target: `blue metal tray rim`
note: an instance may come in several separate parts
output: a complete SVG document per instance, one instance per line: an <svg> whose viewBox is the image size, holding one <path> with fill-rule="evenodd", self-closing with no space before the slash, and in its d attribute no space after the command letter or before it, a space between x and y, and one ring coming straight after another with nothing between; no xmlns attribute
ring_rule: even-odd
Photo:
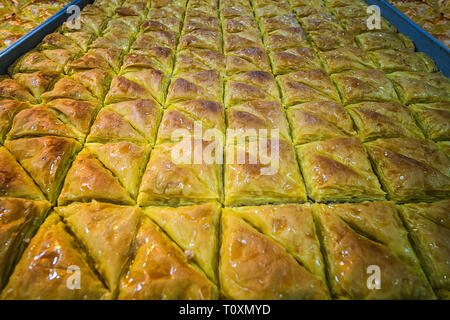
<svg viewBox="0 0 450 320"><path fill-rule="evenodd" d="M0 52L0 74L6 74L9 66L22 55L33 49L37 45L38 45L46 35L52 32L62 24L68 17L67 11L70 6L77 5L82 9L87 3L94 2L91 0L74 0L45 21L23 36L7 48Z"/></svg>
<svg viewBox="0 0 450 320"><path fill-rule="evenodd" d="M450 77L450 50L443 44L423 29L388 2L384 0L364 0L371 5L376 5L380 7L382 16L384 17L402 33L409 37L414 43L417 51L423 52L432 58L438 68L445 76Z"/></svg>

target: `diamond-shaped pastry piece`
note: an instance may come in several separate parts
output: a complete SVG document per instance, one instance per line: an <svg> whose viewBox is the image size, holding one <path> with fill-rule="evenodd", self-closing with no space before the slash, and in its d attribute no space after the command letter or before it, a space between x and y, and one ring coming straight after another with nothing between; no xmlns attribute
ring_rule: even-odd
<svg viewBox="0 0 450 320"><path fill-rule="evenodd" d="M277 77L277 80L281 89L283 104L285 108L295 104L313 101L331 101L340 102L339 95L329 77L322 69L316 69L312 70L304 70L283 75Z"/></svg>
<svg viewBox="0 0 450 320"><path fill-rule="evenodd" d="M387 77L392 81L403 104L419 103L446 102L450 102L450 80L440 73L416 72L396 72L388 75Z"/></svg>
<svg viewBox="0 0 450 320"><path fill-rule="evenodd" d="M381 139L364 144L372 160L375 169L382 183L390 198L396 202L419 201L428 201L447 197L450 191L450 161L438 148L436 144L429 140L408 138L394 138L390 139Z"/></svg>
<svg viewBox="0 0 450 320"><path fill-rule="evenodd" d="M415 123L413 115L408 108L400 104L393 102L364 102L347 106L346 109L352 117L358 130L358 134L363 142L383 138L406 137L419 138L424 138L423 134L419 127Z"/></svg>
<svg viewBox="0 0 450 320"><path fill-rule="evenodd" d="M225 90L225 106L228 108L236 104L243 103L247 101L258 100L264 100L268 101L279 100L279 93L277 85L273 76L269 73L261 71L252 71L231 76L226 83Z"/></svg>
<svg viewBox="0 0 450 320"><path fill-rule="evenodd" d="M296 47L284 51L276 52L271 52L270 55L271 60L274 74L277 75L284 74L305 69L318 69L323 68L319 59L316 55L313 49L305 47Z"/></svg>
<svg viewBox="0 0 450 320"><path fill-rule="evenodd" d="M314 45L318 50L322 51L326 51L336 49L340 47L350 47L355 46L354 38L352 34L347 31L341 30L331 30L326 29L322 30L310 31L309 35Z"/></svg>
<svg viewBox="0 0 450 320"><path fill-rule="evenodd" d="M375 69L370 69L368 70L363 70L349 71L331 75L331 79L332 79L340 93L342 100L345 105L358 102L365 101L394 102L399 102L396 91L393 85L383 72Z"/></svg>
<svg viewBox="0 0 450 320"><path fill-rule="evenodd" d="M353 123L351 119L340 104L330 101L317 101L296 105L289 108L286 111L289 122L291 126L293 141L295 145L302 144L314 141L343 137L348 137L356 134L353 128Z"/></svg>
<svg viewBox="0 0 450 320"><path fill-rule="evenodd" d="M362 49L355 47L342 47L337 49L325 52L319 52L318 54L328 74L337 73L350 70L355 70L374 69L376 66L369 57Z"/></svg>
<svg viewBox="0 0 450 320"><path fill-rule="evenodd" d="M406 49L385 49L383 50L378 50L368 53L375 62L379 68L388 73L396 71L408 71L429 72L433 72L438 70L431 59L423 53L419 52L414 52L410 50Z"/></svg>

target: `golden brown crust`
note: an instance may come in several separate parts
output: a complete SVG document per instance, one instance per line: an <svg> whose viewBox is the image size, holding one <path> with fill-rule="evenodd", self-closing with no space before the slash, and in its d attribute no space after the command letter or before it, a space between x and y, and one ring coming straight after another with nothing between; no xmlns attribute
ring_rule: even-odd
<svg viewBox="0 0 450 320"><path fill-rule="evenodd" d="M189 264L186 257L180 249L148 218L144 218L139 229L136 239L135 251L136 253L133 262L128 271L122 279L118 299L155 300L209 300L218 298L218 291L215 285L200 271Z"/></svg>
<svg viewBox="0 0 450 320"><path fill-rule="evenodd" d="M325 250L328 267L329 277L334 295L339 298L362 299L431 299L436 298L424 275L410 246L406 237L406 233L397 217L392 203L378 202L371 203L332 205L314 205L315 216L320 226L320 233ZM371 289L369 285L376 285L373 280L369 281L373 266L377 266L381 274L381 285L378 290Z"/></svg>
<svg viewBox="0 0 450 320"><path fill-rule="evenodd" d="M393 85L383 72L375 69L368 70L364 70L348 71L343 73L331 75L331 78L335 84L340 93L342 100L345 105L358 102L365 101L394 102L399 102L396 92Z"/></svg>
<svg viewBox="0 0 450 320"><path fill-rule="evenodd" d="M347 106L346 109L352 117L358 130L358 133L363 142L374 140L380 138L409 137L416 138L424 138L423 134L415 122L412 114L406 106L393 102L365 102Z"/></svg>
<svg viewBox="0 0 450 320"><path fill-rule="evenodd" d="M3 197L22 198L36 200L46 200L42 193L31 178L28 175L23 168L19 165L14 157L4 147L0 147L0 195Z"/></svg>
<svg viewBox="0 0 450 320"><path fill-rule="evenodd" d="M273 76L269 73L261 71L251 71L235 75L229 78L225 87L225 106L228 108L236 104L254 100L263 100L270 101L279 99L279 93L277 85Z"/></svg>
<svg viewBox="0 0 450 320"><path fill-rule="evenodd" d="M450 140L450 103L433 103L429 104L417 104L409 106L415 115L419 125L423 130L428 138L434 140Z"/></svg>
<svg viewBox="0 0 450 320"><path fill-rule="evenodd" d="M47 201L35 201L13 198L0 198L0 209L2 213L2 218L0 224L0 241L1 245L0 254L0 286L3 287L18 259L25 248L26 242L44 218L51 206Z"/></svg>
<svg viewBox="0 0 450 320"><path fill-rule="evenodd" d="M141 186L139 191L138 202L139 206L158 205L182 205L203 202L216 201L220 201L222 197L222 167L216 159L216 154L221 155L221 147L219 141L206 141L185 139L177 143L167 143L155 146L153 150L145 172L142 178ZM193 147L199 148L202 152L202 159L193 158Z"/></svg>
<svg viewBox="0 0 450 320"><path fill-rule="evenodd" d="M443 299L448 299L450 290L450 282L448 278L449 270L448 262L450 259L450 222L449 218L450 206L450 199L433 203L425 203L409 204L398 207L408 229L419 256L423 262L424 269L428 276L432 285L437 291L438 296Z"/></svg>
<svg viewBox="0 0 450 320"><path fill-rule="evenodd" d="M337 73L350 70L354 70L375 69L375 64L371 60L367 54L361 49L356 47L343 47L337 49L326 52L319 52L318 54L321 59L328 74Z"/></svg>
<svg viewBox="0 0 450 320"><path fill-rule="evenodd" d="M200 99L211 100L219 102L222 100L222 82L220 74L217 70L206 70L208 71L190 72L186 72L173 77L167 96L166 104L174 103L189 100L195 100Z"/></svg>
<svg viewBox="0 0 450 320"><path fill-rule="evenodd" d="M253 71L262 71L269 72L271 71L269 59L264 49L260 47L249 47L247 48L243 48L227 54L226 59L226 69L227 75L231 75L242 72Z"/></svg>
<svg viewBox="0 0 450 320"><path fill-rule="evenodd" d="M297 47L282 51L278 52L270 53L270 55L272 62L273 71L275 75L283 74L304 69L318 69L323 68L313 49L304 47Z"/></svg>
<svg viewBox="0 0 450 320"><path fill-rule="evenodd" d="M340 47L350 47L355 46L354 38L352 34L347 31L343 30L329 30L326 29L322 30L318 30L309 32L309 35L313 43L318 50L325 51L336 49Z"/></svg>
<svg viewBox="0 0 450 320"><path fill-rule="evenodd" d="M382 190L377 178L373 172L368 158L358 137L352 137L350 138L337 138L318 142L314 142L300 146L297 149L300 166L304 177L309 197L320 202L358 202L368 200L385 200L385 194Z"/></svg>
<svg viewBox="0 0 450 320"><path fill-rule="evenodd" d="M188 100L190 101L181 102L171 105L165 110L158 131L157 145L166 142L176 142L172 139L177 130L187 130L192 135L196 135L195 128L196 124L206 131L210 129L217 130L216 134L225 135L225 123L223 107L220 103L208 100Z"/></svg>
<svg viewBox="0 0 450 320"><path fill-rule="evenodd" d="M384 49L382 50L376 50L369 53L371 57L375 62L380 69L388 73L396 71L408 71L427 72L431 72L438 71L433 61L429 59L426 55L406 49Z"/></svg>
<svg viewBox="0 0 450 320"><path fill-rule="evenodd" d="M450 80L440 73L416 72L396 72L388 75L388 78L392 81L403 104L419 103L446 102L450 102Z"/></svg>
<svg viewBox="0 0 450 320"><path fill-rule="evenodd" d="M27 108L29 108L32 106L28 103L14 100L2 100L0 103L0 142L3 143L5 136L9 129L15 116L21 111Z"/></svg>
<svg viewBox="0 0 450 320"><path fill-rule="evenodd" d="M443 198L447 197L450 190L450 161L443 153L439 151L436 145L430 140L407 138L394 138L390 139L381 139L365 144L366 149L371 157L379 177L390 198L397 202L401 202L421 200L426 201Z"/></svg>
<svg viewBox="0 0 450 320"><path fill-rule="evenodd" d="M355 39L358 44L363 50L368 51L383 49L407 49L414 50L414 45L411 40L400 34L393 32L378 31L380 32L369 32L360 34L355 36Z"/></svg>
<svg viewBox="0 0 450 320"><path fill-rule="evenodd" d="M316 300L328 299L328 293L325 285L318 276L311 273L297 262L286 250L268 237L258 232L242 219L237 216L232 209L226 208L222 215L222 236L221 257L219 270L220 274L222 294L225 298L243 300L266 299L308 299Z"/></svg>
<svg viewBox="0 0 450 320"><path fill-rule="evenodd" d="M316 69L312 70L305 70L291 73L284 75L278 76L277 80L281 89L282 95L282 99L284 107L288 107L300 103L312 101L331 101L340 102L340 99L335 87L331 81L329 76L322 69Z"/></svg>
<svg viewBox="0 0 450 320"><path fill-rule="evenodd" d="M10 140L4 144L34 180L45 194L50 202L54 203L56 200L65 176L72 161L81 148L80 144L72 139L47 136L49 137L32 138L28 139Z"/></svg>
<svg viewBox="0 0 450 320"><path fill-rule="evenodd" d="M30 243L18 264L7 285L2 292L0 298L6 300L50 300L54 299L73 300L96 300L109 298L110 294L88 265L86 258L80 250L74 239L68 234L63 223L56 214L52 214L46 220ZM83 277L81 290L71 290L67 284L73 271L70 266L77 266Z"/></svg>
<svg viewBox="0 0 450 320"><path fill-rule="evenodd" d="M329 101L316 101L293 106L286 110L287 116L291 126L291 130L294 144L302 144L314 141L342 137L346 137L357 134L353 128L353 123L351 119L340 104Z"/></svg>
<svg viewBox="0 0 450 320"><path fill-rule="evenodd" d="M38 100L32 95L30 91L23 86L18 82L14 80L10 79L5 79L0 82L0 100L15 100L32 103L33 104L38 103Z"/></svg>
<svg viewBox="0 0 450 320"><path fill-rule="evenodd" d="M217 275L219 240L218 238L219 230L219 223L221 207L218 203L209 203L175 208L167 207L147 207L144 212L156 222L182 249L188 260L196 263L215 284L218 280Z"/></svg>
<svg viewBox="0 0 450 320"><path fill-rule="evenodd" d="M225 68L225 58L223 54L217 51L200 49L190 49L179 52L177 55L177 61L176 66L174 70L174 74L179 74L184 72L195 71L209 70L213 69L218 71L223 72Z"/></svg>
<svg viewBox="0 0 450 320"><path fill-rule="evenodd" d="M224 177L225 187L225 205L229 206L248 205L255 205L271 203L296 202L302 202L306 200L306 194L304 185L297 164L292 144L286 140L270 138L259 141L250 138L251 142L240 143L238 139L246 136L237 135L237 144L234 137L228 136L227 144L225 150L225 173Z"/></svg>
<svg viewBox="0 0 450 320"><path fill-rule="evenodd" d="M327 29L332 30L344 30L340 24L338 19L332 15L328 14L314 14L300 19L302 26L306 31L321 30Z"/></svg>
<svg viewBox="0 0 450 320"><path fill-rule="evenodd" d="M236 105L227 109L227 128L234 130L241 130L245 131L253 129L259 130L264 129L268 130L268 134L270 135L271 130L278 129L280 137L290 141L289 126L284 113L280 102L276 101L265 101L253 100L255 101L250 101L243 104Z"/></svg>
<svg viewBox="0 0 450 320"><path fill-rule="evenodd" d="M88 203L77 203L64 207L55 208L55 212L58 213L69 228L87 251L89 256L93 261L96 267L113 295L117 292L121 275L129 261L133 242L136 235L138 226L142 213L138 207L133 207L121 206L99 202L95 201Z"/></svg>
<svg viewBox="0 0 450 320"><path fill-rule="evenodd" d="M123 187L117 178L112 175L110 170L106 168L104 164L96 157L91 153L85 149L80 152L73 163L67 174L63 188L58 199L58 206L66 205L72 202L87 202L93 199L104 200L108 202L126 204L132 206L135 202L128 191Z"/></svg>

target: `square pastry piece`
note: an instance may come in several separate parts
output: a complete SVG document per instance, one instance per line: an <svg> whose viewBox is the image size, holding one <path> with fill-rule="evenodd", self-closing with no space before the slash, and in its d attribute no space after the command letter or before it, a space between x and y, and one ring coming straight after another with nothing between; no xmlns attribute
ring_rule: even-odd
<svg viewBox="0 0 450 320"><path fill-rule="evenodd" d="M64 205L74 202L87 202L94 199L110 202L129 205L135 204L139 182L146 164L151 147L140 146L127 142L117 142L119 143L97 144L86 144L84 149L79 153L68 172L64 185L58 200L58 205Z"/></svg>
<svg viewBox="0 0 450 320"><path fill-rule="evenodd" d="M419 125L423 130L427 138L434 140L450 140L450 102L445 103L417 104L408 106L413 112Z"/></svg>
<svg viewBox="0 0 450 320"><path fill-rule="evenodd" d="M283 75L276 77L281 90L283 106L288 107L295 104L313 101L331 101L340 102L339 94L326 72L320 69L316 69L312 70L304 70Z"/></svg>
<svg viewBox="0 0 450 320"><path fill-rule="evenodd" d="M221 201L222 197L222 176L223 144L214 140L208 141L196 139L184 139L179 142L173 143L167 143L155 146L142 179L137 203L141 206L156 205L183 205L215 201Z"/></svg>
<svg viewBox="0 0 450 320"><path fill-rule="evenodd" d="M328 276L334 297L338 298L363 300L368 299L431 299L435 298L433 291L426 278L412 247L409 243L407 234L392 202L366 202L357 204L342 204L336 205L314 204L313 211L320 230L321 243L323 244L326 257Z"/></svg>
<svg viewBox="0 0 450 320"><path fill-rule="evenodd" d="M450 204L450 200L443 200L443 201L432 203L422 203L406 204L398 207L401 215L410 234L413 244L418 252L418 256L422 259L424 269L427 274L434 289L436 290L439 297L446 300L450 299Z"/></svg>
<svg viewBox="0 0 450 320"><path fill-rule="evenodd" d="M424 138L422 131L416 124L413 115L407 107L398 103L392 102L361 102L363 103L354 104L347 106L346 109L353 119L358 130L358 134L363 142L374 140L380 138L409 137L416 138Z"/></svg>
<svg viewBox="0 0 450 320"><path fill-rule="evenodd" d="M252 140L251 142L237 143L233 139L227 139L227 144L225 150L225 158L226 158L224 179L225 183L225 205L230 206L291 202L306 201L306 194L305 189L299 169L296 161L293 147L291 143L285 140L281 139Z"/></svg>
<svg viewBox="0 0 450 320"><path fill-rule="evenodd" d="M356 134L353 128L353 123L350 117L341 105L335 102L329 101L318 101L305 103L293 106L287 109L287 115L292 131L292 137L295 145L302 144L314 141L342 137L348 137Z"/></svg>
<svg viewBox="0 0 450 320"><path fill-rule="evenodd" d="M388 77L393 83L398 93L403 104L419 103L446 102L450 102L450 80L440 73L414 72L396 72L388 75Z"/></svg>
<svg viewBox="0 0 450 320"><path fill-rule="evenodd" d="M381 139L364 144L371 158L378 175L386 191L388 192L389 198L397 202L418 201L428 201L448 197L450 190L450 159L445 156L438 148L436 144L429 140L408 138L394 138L390 139Z"/></svg>
<svg viewBox="0 0 450 320"><path fill-rule="evenodd" d="M319 56L323 63L328 74L337 73L349 70L356 70L373 69L376 67L375 65L368 56L363 50L357 47L343 47L337 49L326 52L319 52Z"/></svg>
<svg viewBox="0 0 450 320"><path fill-rule="evenodd" d="M319 300L329 299L329 293L324 281L323 272L323 265L310 208L306 205L285 205L281 206L246 207L240 208L224 208L222 216L222 234L219 271L221 283L221 294L227 299L251 300L256 299L280 300L284 299ZM248 222L242 218L249 219Z"/></svg>
<svg viewBox="0 0 450 320"><path fill-rule="evenodd" d="M308 192L309 197L320 202L357 202L367 200L385 200L385 194L382 190L377 178L373 172L367 155L360 141L357 137L349 138L337 138L318 142L314 142L297 147L299 161Z"/></svg>
<svg viewBox="0 0 450 320"><path fill-rule="evenodd" d="M382 102L384 101L399 102L398 97L393 85L382 71L372 69L370 70L364 70L348 71L343 73L331 75L331 78L336 85L339 91L345 105L363 101L378 101Z"/></svg>

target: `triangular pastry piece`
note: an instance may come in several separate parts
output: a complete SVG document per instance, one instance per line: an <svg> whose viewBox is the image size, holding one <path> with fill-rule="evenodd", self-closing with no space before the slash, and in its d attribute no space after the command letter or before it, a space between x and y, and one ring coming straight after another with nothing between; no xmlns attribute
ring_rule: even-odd
<svg viewBox="0 0 450 320"><path fill-rule="evenodd" d="M109 295L108 291L90 267L85 256L73 238L68 234L62 220L55 214L51 214L46 220L30 243L1 294L0 299L5 300L90 300L108 299ZM79 283L77 281L75 272L80 272ZM80 289L77 289L78 284Z"/></svg>
<svg viewBox="0 0 450 320"><path fill-rule="evenodd" d="M75 235L83 244L94 261L97 269L102 274L109 289L113 293L117 290L121 273L128 261L132 243L136 234L141 215L139 207L129 207L103 203L95 201L85 204L78 203L65 207L59 207L54 210L61 215L64 220Z"/></svg>
<svg viewBox="0 0 450 320"><path fill-rule="evenodd" d="M35 200L45 200L45 198L40 190L34 182L17 162L15 158L8 152L6 148L0 146L0 195L3 197L10 197L23 198Z"/></svg>
<svg viewBox="0 0 450 320"><path fill-rule="evenodd" d="M13 100L4 100L0 102L0 142L3 143L4 138L10 127L14 118L18 113L24 109L32 107L29 103Z"/></svg>
<svg viewBox="0 0 450 320"><path fill-rule="evenodd" d="M209 300L218 298L218 291L215 285L200 271L188 263L187 258L183 253L148 217L144 217L138 232L136 239L135 257L126 275L122 278L119 296L119 299L154 300Z"/></svg>
<svg viewBox="0 0 450 320"><path fill-rule="evenodd" d="M22 85L30 90L30 91L36 99L40 100L40 95L49 89L60 76L61 74L55 71L40 71L29 74L27 73L16 74L12 77Z"/></svg>
<svg viewBox="0 0 450 320"><path fill-rule="evenodd" d="M174 208L168 207L147 207L144 212L152 218L184 251L187 258L194 260L210 279L217 283L216 273L217 267L218 241L218 235L219 229L218 225L220 213L220 205L214 202L205 204Z"/></svg>
<svg viewBox="0 0 450 320"><path fill-rule="evenodd" d="M96 119L91 128L91 131L87 139L87 142L96 142L105 143L113 141L128 141L140 144L144 144L148 143L144 136L138 131L122 116L108 108L102 108L96 118Z"/></svg>
<svg viewBox="0 0 450 320"><path fill-rule="evenodd" d="M298 299L309 300L329 299L329 295L325 283L317 276L312 274L299 264L285 249L265 235L258 232L230 209L224 209L222 216L222 244L220 254L220 264L219 269L222 295L229 299L252 300Z"/></svg>
<svg viewBox="0 0 450 320"><path fill-rule="evenodd" d="M12 140L7 141L5 145L25 169L32 177L46 195L50 202L54 203L57 198L66 173L77 152L81 149L81 145L76 141L71 139L47 136L46 137Z"/></svg>
<svg viewBox="0 0 450 320"><path fill-rule="evenodd" d="M325 283L324 265L320 249L320 245L317 237L311 210L310 204L305 204L289 204L274 206L270 205L264 206L237 207L230 210L244 219L280 244L310 272L321 277Z"/></svg>
<svg viewBox="0 0 450 320"><path fill-rule="evenodd" d="M133 198L137 197L140 180L145 168L150 152L150 147L146 146L140 146L127 142L117 142L119 143L97 144L87 144L86 148L98 158L102 164L108 168L120 181L123 186L128 190Z"/></svg>
<svg viewBox="0 0 450 320"><path fill-rule="evenodd" d="M13 198L0 198L0 210L1 214L0 221L0 287L4 287L7 278L15 265L16 261L20 256L26 245L27 241L38 227L51 206L49 202L45 201L36 201Z"/></svg>
<svg viewBox="0 0 450 320"><path fill-rule="evenodd" d="M58 199L58 205L65 205L69 203L78 201L82 202L86 202L93 199L104 200L110 202L133 205L135 203L126 189L122 186L117 178L92 154L86 150L82 150L78 155L68 173L66 177L65 183Z"/></svg>
<svg viewBox="0 0 450 320"><path fill-rule="evenodd" d="M319 232L326 257L330 283L334 296L342 298L353 299L430 299L435 297L431 288L406 239L406 235L401 224L392 215L397 214L390 203L382 203L376 203L325 205L315 205L313 211L319 227ZM398 240L391 235L397 235L402 240ZM395 244L391 241L399 241Z"/></svg>

